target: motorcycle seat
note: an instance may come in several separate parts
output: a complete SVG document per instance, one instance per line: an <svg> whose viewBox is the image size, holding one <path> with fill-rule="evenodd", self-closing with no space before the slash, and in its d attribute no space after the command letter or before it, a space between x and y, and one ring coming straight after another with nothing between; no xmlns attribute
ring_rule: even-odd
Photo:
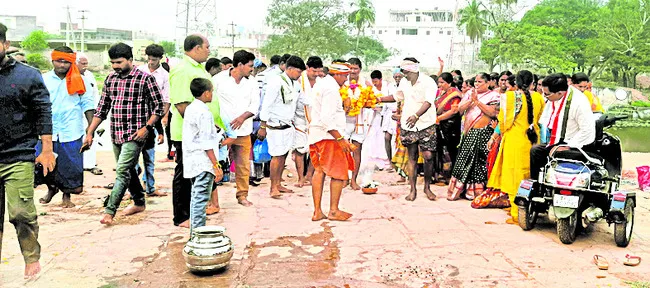
<svg viewBox="0 0 650 288"><path fill-rule="evenodd" d="M585 162L590 162L584 156L581 152L576 149L573 149L565 151L560 151L555 153L554 158L561 158L575 160ZM587 151L583 150L588 156L597 160L602 164L604 163L604 159L600 156L592 152Z"/></svg>

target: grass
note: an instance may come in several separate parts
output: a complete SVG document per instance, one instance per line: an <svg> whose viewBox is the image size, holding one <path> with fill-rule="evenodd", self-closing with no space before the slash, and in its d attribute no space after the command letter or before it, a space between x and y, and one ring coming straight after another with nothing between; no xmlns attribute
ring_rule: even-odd
<svg viewBox="0 0 650 288"><path fill-rule="evenodd" d="M629 285L631 286L629 287L636 288L650 288L650 282L646 282L636 281L632 282L628 281L629 282L624 282Z"/></svg>
<svg viewBox="0 0 650 288"><path fill-rule="evenodd" d="M646 153L650 152L650 145L648 145L648 134L649 128L645 127L628 127L622 128L611 129L607 131L618 136L621 140L623 147L623 152L642 152Z"/></svg>

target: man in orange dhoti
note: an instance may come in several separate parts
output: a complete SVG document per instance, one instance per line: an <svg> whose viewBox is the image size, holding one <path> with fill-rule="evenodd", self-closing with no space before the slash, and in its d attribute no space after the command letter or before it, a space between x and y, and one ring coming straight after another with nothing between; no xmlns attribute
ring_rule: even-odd
<svg viewBox="0 0 650 288"><path fill-rule="evenodd" d="M331 220L342 221L349 219L352 214L339 210L338 206L343 188L349 180L348 171L354 169L354 162L351 157L350 153L352 146L341 134L346 128L346 109L343 103L339 90L347 80L350 69L346 64L333 63L329 68L329 75L316 83L312 109L312 116L308 136L310 147L310 155L315 171L312 181L312 191L314 202L314 212L312 220L317 221L327 218ZM331 193L329 215L325 216L321 209L321 202L325 176L331 177L330 189Z"/></svg>

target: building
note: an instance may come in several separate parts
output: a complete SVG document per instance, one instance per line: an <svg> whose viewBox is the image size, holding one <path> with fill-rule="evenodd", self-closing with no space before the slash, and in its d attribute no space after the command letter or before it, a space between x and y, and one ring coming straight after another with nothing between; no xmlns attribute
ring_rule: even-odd
<svg viewBox="0 0 650 288"><path fill-rule="evenodd" d="M457 26L457 13L458 7L436 8L429 10L389 10L388 17L378 21L366 33L379 40L385 47L395 49L398 53L380 66L397 66L404 57L414 57L419 60L424 67L435 68L439 67L438 57L442 58L449 69L465 69L471 57L473 45L462 29Z"/></svg>
<svg viewBox="0 0 650 288"><path fill-rule="evenodd" d="M217 30L217 36L210 40L211 43L215 43L217 48L219 58L224 57L228 57L232 58L233 54L233 51L246 50L254 54L258 58L265 60L260 53L260 49L268 38L270 33L266 31L250 30L240 26L233 27L231 26L221 28Z"/></svg>
<svg viewBox="0 0 650 288"><path fill-rule="evenodd" d="M104 28L98 28L94 29L84 28L84 38L87 40L112 40L116 42L123 41L129 41L133 40L133 32L128 30L124 30ZM77 23L71 23L70 28L71 40L73 39L78 42L81 38L81 26ZM67 30L67 23L62 22L60 25L60 29L59 31L60 35L65 37Z"/></svg>
<svg viewBox="0 0 650 288"><path fill-rule="evenodd" d="M18 41L22 40L28 36L32 32L36 30L43 30L43 26L38 26L36 16L24 16L4 15L0 15L0 23L3 23L9 29L7 37L11 41Z"/></svg>

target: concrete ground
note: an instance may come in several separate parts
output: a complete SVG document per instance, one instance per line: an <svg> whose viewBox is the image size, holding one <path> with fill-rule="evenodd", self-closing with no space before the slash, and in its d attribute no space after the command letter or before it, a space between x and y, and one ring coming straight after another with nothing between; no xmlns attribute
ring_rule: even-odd
<svg viewBox="0 0 650 288"><path fill-rule="evenodd" d="M236 203L233 183L220 187L221 212L208 218L208 225L223 225L235 245L235 254L227 269L214 275L193 275L186 269L181 253L190 231L172 225L172 196L148 199L146 212L128 217L118 214L115 225L107 227L99 223L103 198L110 191L101 187L114 180L112 153L101 151L98 162L105 173L102 177L87 174L85 193L73 197L76 208L64 209L56 206L62 201L59 195L48 205L38 204L43 271L38 278L26 282L22 279L23 263L13 227L7 223L0 267L0 287L342 287L624 287L635 281L650 281L650 235L649 193L639 192L632 243L626 248L615 247L612 228L600 222L586 234L580 235L573 245L561 244L556 235L555 224L545 221L529 232L522 231L518 226L505 224L507 213L499 209L472 210L468 201L447 202L445 187L434 187L440 199L432 203L420 194L415 202L404 201L409 187L395 184L397 176L378 171L375 178L383 183L377 195L367 195L345 189L341 204L341 208L355 215L347 222L310 222L312 211L311 187L296 189L296 193L275 201L268 197L268 178L262 186L251 189L249 199L256 204L248 209ZM174 163L157 163L156 175L160 189L170 192ZM649 154L625 154L626 170L650 162ZM596 253L609 259L610 269L602 272L591 262ZM622 265L626 254L640 255L644 260L639 267L630 267ZM41 186L35 194L38 199L46 193ZM634 188L636 180L627 179L626 186ZM289 186L296 178L285 177Z"/></svg>

